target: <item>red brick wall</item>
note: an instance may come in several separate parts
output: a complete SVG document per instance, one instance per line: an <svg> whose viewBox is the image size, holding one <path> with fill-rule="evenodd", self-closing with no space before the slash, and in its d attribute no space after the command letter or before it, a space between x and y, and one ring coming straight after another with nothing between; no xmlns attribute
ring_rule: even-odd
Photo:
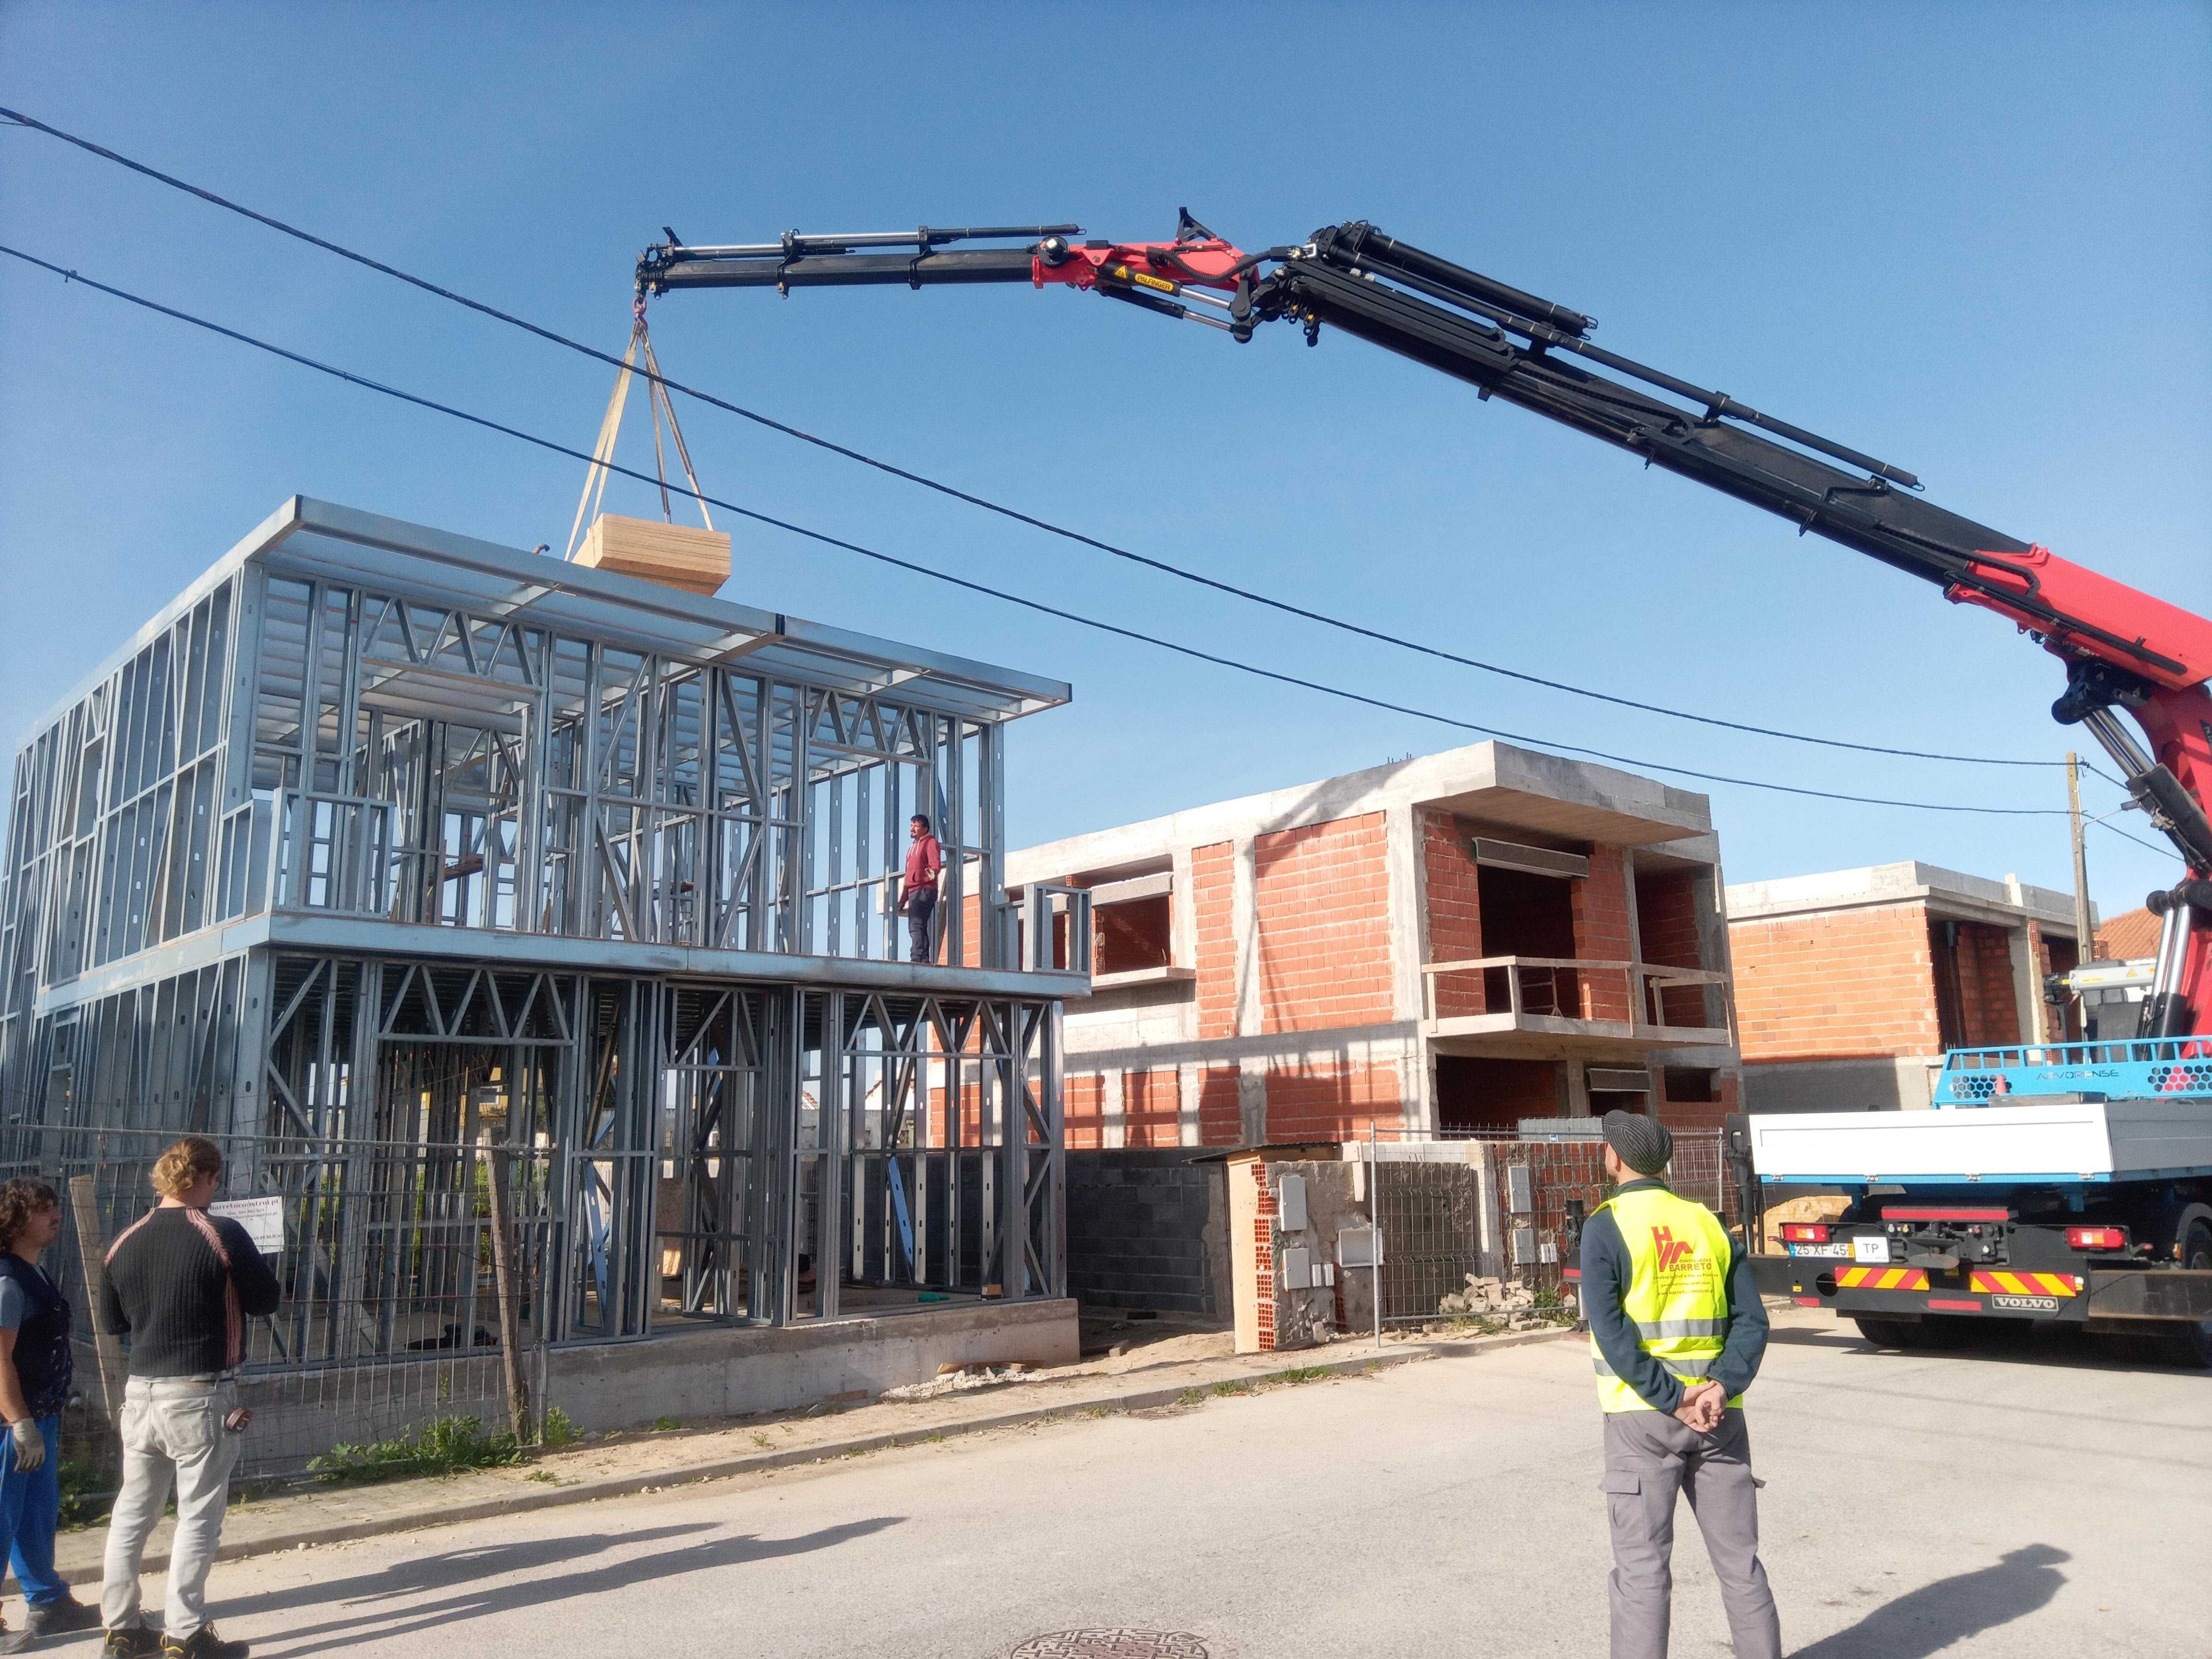
<svg viewBox="0 0 2212 1659"><path fill-rule="evenodd" d="M1256 1187L1256 1210L1254 1222L1255 1252L1255 1299L1258 1347L1262 1352L1276 1348L1274 1315L1276 1285L1273 1250L1273 1223L1279 1211L1266 1162L1256 1158L1244 1166Z"/></svg>
<svg viewBox="0 0 2212 1659"><path fill-rule="evenodd" d="M1679 1103L1664 1098L1662 1082L1661 1097L1655 1114L1662 1123L1674 1130L1705 1130L1720 1128L1728 1115L1740 1109L1738 1082L1733 1074L1723 1073L1717 1080L1713 1092L1719 1097L1712 1102Z"/></svg>
<svg viewBox="0 0 2212 1659"><path fill-rule="evenodd" d="M1420 817L1430 960L1435 962L1477 959L1484 955L1479 888L1479 869L1468 848L1468 834L1450 815L1424 812ZM1481 972L1439 976L1435 982L1435 1011L1437 1018L1468 1017L1486 1012Z"/></svg>
<svg viewBox="0 0 2212 1659"><path fill-rule="evenodd" d="M1209 1146L1235 1146L1243 1143L1237 1067L1212 1066L1201 1072L1199 1082L1198 1111L1200 1144Z"/></svg>
<svg viewBox="0 0 2212 1659"><path fill-rule="evenodd" d="M1103 1088L1100 1074L1069 1073L1064 1076L1063 1117L1065 1146L1072 1149L1098 1149L1103 1146Z"/></svg>
<svg viewBox="0 0 2212 1659"><path fill-rule="evenodd" d="M1741 1053L1747 1061L1928 1054L1940 1049L1929 926L1923 904L1905 904L1730 923L1729 936Z"/></svg>
<svg viewBox="0 0 2212 1659"><path fill-rule="evenodd" d="M2014 988L2009 939L2006 929L1985 924L1966 922L1956 924L1956 944L1950 949L1955 962L1960 1021L1957 1040L1960 1047L2010 1045L2023 1041ZM1931 952L1940 969L1944 947L1931 939ZM1947 926L1940 921L1930 921L1931 932Z"/></svg>
<svg viewBox="0 0 2212 1659"><path fill-rule="evenodd" d="M1577 957L1622 963L1632 958L1627 877L1621 848L1599 846L1589 854L1589 874L1586 879L1571 883ZM1632 1006L1625 975L1616 971L1603 970L1580 974L1584 1018L1627 1020Z"/></svg>
<svg viewBox="0 0 2212 1659"><path fill-rule="evenodd" d="M1375 813L1255 837L1255 897L1261 1027L1267 1032L1311 1030L1388 1021L1394 1014L1383 814Z"/></svg>
<svg viewBox="0 0 2212 1659"><path fill-rule="evenodd" d="M1121 1083L1125 1146L1172 1147L1180 1144L1180 1103L1177 1072L1172 1068L1127 1072Z"/></svg>
<svg viewBox="0 0 2212 1659"><path fill-rule="evenodd" d="M1267 1139L1275 1141L1365 1139L1371 1121L1382 1139L1396 1139L1403 1128L1402 1100L1397 1067L1393 1064L1338 1064L1329 1060L1283 1060L1272 1063L1267 1075Z"/></svg>
<svg viewBox="0 0 2212 1659"><path fill-rule="evenodd" d="M1559 1062L1553 1060L1440 1055L1436 1060L1437 1120L1440 1128L1512 1130L1522 1117L1556 1117L1563 1109L1559 1097Z"/></svg>
<svg viewBox="0 0 2212 1659"><path fill-rule="evenodd" d="M1694 969L1705 967L1699 954L1699 921L1696 873L1669 870L1637 876L1635 889L1641 959L1656 965ZM1706 1024L1705 995L1701 987L1662 988L1656 999L1663 1023L1684 1027Z"/></svg>
<svg viewBox="0 0 2212 1659"><path fill-rule="evenodd" d="M1672 871L1639 874L1635 883L1638 921L1643 960L1658 965L1694 969L1705 966L1699 956L1699 933L1695 873Z"/></svg>
<svg viewBox="0 0 2212 1659"><path fill-rule="evenodd" d="M1194 848L1191 856L1191 886L1194 922L1194 960L1199 1036L1204 1040L1236 1035L1236 951L1233 928L1235 860L1233 843L1223 842Z"/></svg>

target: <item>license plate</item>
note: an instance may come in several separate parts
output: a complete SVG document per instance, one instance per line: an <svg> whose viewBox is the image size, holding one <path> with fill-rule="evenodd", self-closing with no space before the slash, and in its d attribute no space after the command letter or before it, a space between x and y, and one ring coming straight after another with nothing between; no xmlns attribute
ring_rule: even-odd
<svg viewBox="0 0 2212 1659"><path fill-rule="evenodd" d="M1861 1263L1887 1264L1891 1260L1889 1238L1882 1235L1854 1237L1850 1241L1851 1259Z"/></svg>
<svg viewBox="0 0 2212 1659"><path fill-rule="evenodd" d="M1846 1258L1850 1255L1850 1246L1843 1243L1790 1243L1787 1245L1788 1254L1793 1257Z"/></svg>
<svg viewBox="0 0 2212 1659"><path fill-rule="evenodd" d="M2045 1313L2057 1313L2061 1306L2059 1298L2035 1296L1999 1294L1990 1297L1990 1306L1996 1310Z"/></svg>

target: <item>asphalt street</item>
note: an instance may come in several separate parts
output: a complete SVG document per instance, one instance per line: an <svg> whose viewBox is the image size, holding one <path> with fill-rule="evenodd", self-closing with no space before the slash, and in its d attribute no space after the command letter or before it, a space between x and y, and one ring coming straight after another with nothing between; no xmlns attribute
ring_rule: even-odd
<svg viewBox="0 0 2212 1659"><path fill-rule="evenodd" d="M838 1463L218 1566L213 1589L221 1626L269 1659L309 1656L750 1655L994 1659L1046 1632L1107 1628L1188 1633L1211 1658L1602 1655L1607 1558L1598 1491L1599 1427L1585 1349L1565 1341L1266 1392L1143 1417L1085 1419L849 1459ZM2212 1652L2212 1379L2079 1344L1921 1357L1876 1352L1824 1316L1787 1317L1750 1401L1766 1561L1781 1603L1786 1650L1807 1659L1919 1659L1930 1655L2203 1659ZM1715 1586L1686 1509L1676 1549L1675 1656L1729 1652Z"/></svg>

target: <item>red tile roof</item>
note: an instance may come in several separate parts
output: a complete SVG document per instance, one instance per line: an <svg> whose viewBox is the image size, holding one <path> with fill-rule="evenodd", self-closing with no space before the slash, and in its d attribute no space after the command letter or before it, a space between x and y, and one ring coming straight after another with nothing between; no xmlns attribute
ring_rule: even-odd
<svg viewBox="0 0 2212 1659"><path fill-rule="evenodd" d="M2106 920L2095 935L2096 956L2105 959L2131 960L2154 956L2160 927L2160 919L2146 908L2140 908Z"/></svg>

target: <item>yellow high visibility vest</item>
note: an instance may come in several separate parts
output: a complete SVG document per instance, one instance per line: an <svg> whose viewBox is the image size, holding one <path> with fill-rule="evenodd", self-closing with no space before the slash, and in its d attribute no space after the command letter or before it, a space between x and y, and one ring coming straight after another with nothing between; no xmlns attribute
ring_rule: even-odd
<svg viewBox="0 0 2212 1659"><path fill-rule="evenodd" d="M1611 1212L1629 1253L1632 1266L1623 1310L1638 1331L1640 1346L1680 1381L1703 1378L1723 1349L1729 1311L1727 1281L1731 1244L1719 1221L1703 1206L1656 1186L1617 1194L1599 1207ZM1630 1383L1613 1373L1593 1335L1591 1347L1601 1405L1607 1413L1654 1409ZM1741 1395L1727 1403L1741 1405Z"/></svg>

